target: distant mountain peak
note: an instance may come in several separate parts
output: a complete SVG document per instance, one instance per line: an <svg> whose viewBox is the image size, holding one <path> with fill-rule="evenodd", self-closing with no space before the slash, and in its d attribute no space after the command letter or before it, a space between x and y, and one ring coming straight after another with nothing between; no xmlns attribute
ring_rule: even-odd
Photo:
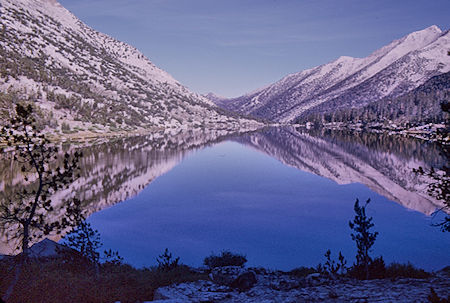
<svg viewBox="0 0 450 303"><path fill-rule="evenodd" d="M215 104L220 106L222 102L227 102L228 98L221 96L218 95L212 92L207 93L209 94L204 95L205 98L209 100Z"/></svg>
<svg viewBox="0 0 450 303"><path fill-rule="evenodd" d="M416 43L420 45L427 44L431 43L431 42L437 38L442 34L442 30L438 27L435 25L433 25L429 27L422 30L416 31L406 35L404 41L411 41L412 43Z"/></svg>
<svg viewBox="0 0 450 303"><path fill-rule="evenodd" d="M423 30L424 31L428 31L437 32L441 33L443 31L436 25L432 25Z"/></svg>
<svg viewBox="0 0 450 303"><path fill-rule="evenodd" d="M60 3L56 0L37 0L45 3L48 3L54 5L60 5Z"/></svg>
<svg viewBox="0 0 450 303"><path fill-rule="evenodd" d="M204 96L210 100L214 100L212 99L219 100L228 99L227 97L221 96L216 94L212 92L210 92L205 95Z"/></svg>
<svg viewBox="0 0 450 303"><path fill-rule="evenodd" d="M348 61L355 60L355 59L354 57L346 56L341 56L336 60L339 61Z"/></svg>

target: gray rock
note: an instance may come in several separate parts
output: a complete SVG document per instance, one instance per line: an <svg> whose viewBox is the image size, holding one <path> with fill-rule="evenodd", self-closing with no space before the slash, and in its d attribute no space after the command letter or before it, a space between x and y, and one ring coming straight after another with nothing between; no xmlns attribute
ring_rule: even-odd
<svg viewBox="0 0 450 303"><path fill-rule="evenodd" d="M307 285L311 286L315 286L323 284L329 281L329 279L328 278L323 276L319 273L312 273L307 276L305 280L306 280Z"/></svg>
<svg viewBox="0 0 450 303"><path fill-rule="evenodd" d="M218 267L213 269L210 274L210 278L215 284L227 286L242 292L243 291L247 291L257 283L257 280L255 272L241 267L235 266L227 266L225 267Z"/></svg>
<svg viewBox="0 0 450 303"><path fill-rule="evenodd" d="M247 272L241 274L232 282L230 286L233 288L237 289L242 292L242 291L246 291L250 289L257 283L257 279L255 273L251 271L247 271Z"/></svg>
<svg viewBox="0 0 450 303"><path fill-rule="evenodd" d="M38 258L42 258L57 257L58 255L58 251L72 251L74 250L66 246L59 244L56 242L46 238L41 241L32 245L29 251L30 255L30 257Z"/></svg>
<svg viewBox="0 0 450 303"><path fill-rule="evenodd" d="M281 278L274 280L270 285L271 288L275 290L282 291L287 291L301 287L301 286L305 284L301 282L304 282L300 280L287 279L283 279L281 276Z"/></svg>
<svg viewBox="0 0 450 303"><path fill-rule="evenodd" d="M217 284L230 286L240 275L246 272L246 269L243 268L238 266L227 266L225 267L220 267L214 268L211 272L209 276L212 281Z"/></svg>
<svg viewBox="0 0 450 303"><path fill-rule="evenodd" d="M205 302L242 303L281 302L285 303L302 302L410 302L427 302L427 297L430 293L430 287L433 287L440 297L447 297L450 289L450 279L438 276L430 279L399 279L395 281L388 279L364 281L349 279L327 280L318 274L309 277L310 282L319 284L311 285L304 279L277 272L266 272L260 271L256 274L253 270L257 282L248 290L239 291L224 285L220 285L211 281L200 281L170 286L158 289L155 293L155 299L159 299L156 294L165 295L160 299L171 300L182 300L179 302ZM226 272L234 275L241 270L227 268ZM242 270L242 275L250 271ZM180 301L172 301L176 303Z"/></svg>

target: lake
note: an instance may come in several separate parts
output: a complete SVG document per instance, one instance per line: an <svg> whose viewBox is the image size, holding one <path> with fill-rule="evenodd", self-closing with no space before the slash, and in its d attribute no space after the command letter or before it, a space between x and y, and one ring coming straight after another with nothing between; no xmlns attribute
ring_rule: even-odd
<svg viewBox="0 0 450 303"><path fill-rule="evenodd" d="M272 128L250 133L232 136L224 131L210 132L163 133L148 137L125 138L83 146L82 177L67 191L57 197L62 201L75 196L80 197L89 216L88 221L100 232L105 249L117 250L126 262L138 267L156 265L156 257L167 248L185 264L199 267L206 256L228 250L246 255L250 266L258 266L286 270L301 266L314 266L325 261L324 254L330 248L334 257L341 251L351 265L354 259L356 247L350 236L349 222L354 216L353 206L357 197L362 202L372 199L367 208L368 215L373 217L374 230L380 232L371 255L376 256L382 255L386 262L409 262L428 270L436 270L450 264L450 236L431 225L441 219L430 215L441 205L425 193L429 180L412 172L413 167L439 167L446 163L437 146L408 138L380 134L322 131L308 131L291 128ZM17 179L9 175L1 185L6 190L8 182ZM72 145L66 145L66 149L76 148Z"/></svg>

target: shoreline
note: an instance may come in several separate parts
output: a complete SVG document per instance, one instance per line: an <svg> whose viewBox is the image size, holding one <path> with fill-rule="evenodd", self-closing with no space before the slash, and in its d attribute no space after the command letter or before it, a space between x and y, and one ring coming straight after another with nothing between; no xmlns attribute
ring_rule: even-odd
<svg viewBox="0 0 450 303"><path fill-rule="evenodd" d="M303 128L307 130L312 129L321 129L341 131L345 130L350 131L364 132L405 136L429 142L438 142L445 145L450 145L450 136L442 136L442 132L447 130L444 124L439 124L429 123L412 127L398 126L394 124L387 126L381 123L375 123L363 125L362 123L355 123L351 124L341 123L329 123L317 127L308 124L293 124L292 126L299 128Z"/></svg>
<svg viewBox="0 0 450 303"><path fill-rule="evenodd" d="M153 302L220 302L224 303L233 302L333 302L430 302L426 301L432 293L431 287L437 296L443 299L449 297L448 289L450 289L450 267L433 274L430 278L406 278L402 277L366 280L360 280L338 276L332 277L316 273L300 277L282 271L271 271L261 268L237 269L238 276L229 273L234 282L228 283L226 272L237 272L235 267L225 267L217 271L212 271L209 275L209 280L203 280L172 285L158 288L155 293ZM253 275L255 279L251 281L248 277Z"/></svg>

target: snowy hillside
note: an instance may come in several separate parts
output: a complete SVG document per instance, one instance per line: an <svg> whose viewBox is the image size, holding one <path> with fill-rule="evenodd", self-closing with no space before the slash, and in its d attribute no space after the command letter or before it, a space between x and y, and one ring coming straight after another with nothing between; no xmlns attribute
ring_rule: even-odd
<svg viewBox="0 0 450 303"><path fill-rule="evenodd" d="M253 122L228 113L218 108L209 100L188 90L166 72L158 68L141 53L133 47L94 30L84 24L55 0L0 0L1 23L0 28L0 105L2 117L9 116L13 108L12 104L21 99L27 99L37 106L44 127L50 130L63 132L86 131L101 132L105 131L130 130L166 127L230 128L235 129Z"/></svg>
<svg viewBox="0 0 450 303"><path fill-rule="evenodd" d="M243 96L218 103L225 108L242 113L275 121L288 122L316 111L326 112L335 110L339 108L360 107L387 96L394 97L402 95L415 88L434 76L450 71L450 56L446 55L450 47L450 31L442 32L437 26L432 26L423 30L412 33L383 47L365 58L340 57L335 61L310 69L289 75L272 85Z"/></svg>

